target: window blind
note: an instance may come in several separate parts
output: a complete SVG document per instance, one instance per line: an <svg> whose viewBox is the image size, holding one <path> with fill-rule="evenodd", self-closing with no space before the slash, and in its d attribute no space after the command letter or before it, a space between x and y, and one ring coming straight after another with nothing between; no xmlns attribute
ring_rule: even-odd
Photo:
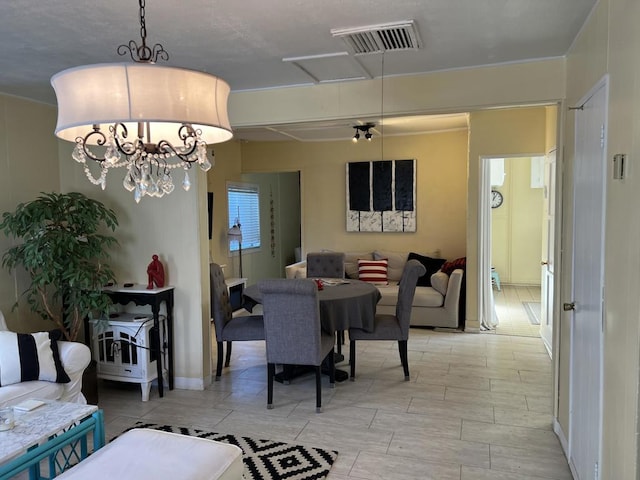
<svg viewBox="0 0 640 480"><path fill-rule="evenodd" d="M242 234L242 249L257 248L261 247L260 236L259 190L257 185L243 184L229 184L227 187L229 228L236 224L236 221L239 221ZM230 252L239 251L238 242L230 242Z"/></svg>

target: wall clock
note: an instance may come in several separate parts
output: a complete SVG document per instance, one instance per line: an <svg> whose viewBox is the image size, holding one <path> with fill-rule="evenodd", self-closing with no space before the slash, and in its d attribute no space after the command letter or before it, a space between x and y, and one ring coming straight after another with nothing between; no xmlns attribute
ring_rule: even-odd
<svg viewBox="0 0 640 480"><path fill-rule="evenodd" d="M491 208L497 208L501 206L503 202L503 196L500 192L496 190L492 190L491 193Z"/></svg>

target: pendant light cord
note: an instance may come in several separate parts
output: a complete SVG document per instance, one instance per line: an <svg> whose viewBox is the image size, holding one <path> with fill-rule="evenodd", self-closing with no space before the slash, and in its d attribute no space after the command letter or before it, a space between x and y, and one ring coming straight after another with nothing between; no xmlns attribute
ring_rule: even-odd
<svg viewBox="0 0 640 480"><path fill-rule="evenodd" d="M382 52L381 69L381 113L380 124L381 146L381 160L384 160L384 52Z"/></svg>

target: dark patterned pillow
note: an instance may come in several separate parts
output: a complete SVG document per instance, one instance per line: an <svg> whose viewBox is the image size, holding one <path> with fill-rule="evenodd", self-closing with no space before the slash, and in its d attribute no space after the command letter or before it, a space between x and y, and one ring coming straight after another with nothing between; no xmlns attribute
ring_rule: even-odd
<svg viewBox="0 0 640 480"><path fill-rule="evenodd" d="M0 331L0 386L8 385L22 382L38 380L59 383L67 383L71 380L65 371L61 362L57 342L62 339L62 334L58 329L50 332L40 332L28 334L5 331Z"/></svg>
<svg viewBox="0 0 640 480"><path fill-rule="evenodd" d="M461 257L452 261L445 262L440 269L445 273L449 275L456 269L461 269L466 270L466 257Z"/></svg>
<svg viewBox="0 0 640 480"><path fill-rule="evenodd" d="M435 258L430 257L422 255L412 252L410 252L408 256L408 260L415 259L419 261L426 269L426 273L417 279L417 286L422 286L431 287L431 276L435 273L440 270L441 266L445 263L445 259Z"/></svg>

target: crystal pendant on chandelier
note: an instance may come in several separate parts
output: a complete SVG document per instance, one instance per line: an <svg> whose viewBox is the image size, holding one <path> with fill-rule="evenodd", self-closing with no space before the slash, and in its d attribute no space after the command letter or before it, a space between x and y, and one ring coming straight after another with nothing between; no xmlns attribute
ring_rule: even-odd
<svg viewBox="0 0 640 480"><path fill-rule="evenodd" d="M76 143L76 145L72 153L72 158L78 162L79 163L85 163L86 161L86 157L83 150L82 146L80 143Z"/></svg>
<svg viewBox="0 0 640 480"><path fill-rule="evenodd" d="M131 171L128 171L125 176L123 182L123 186L127 191L132 192L136 187L136 183L133 178L130 172Z"/></svg>
<svg viewBox="0 0 640 480"><path fill-rule="evenodd" d="M185 168L184 180L183 178L182 186L185 191L189 191L191 187L191 183L188 172Z"/></svg>
<svg viewBox="0 0 640 480"><path fill-rule="evenodd" d="M111 138L105 152L105 160L109 165L113 166L119 162L121 155L117 148L116 141L115 143L115 138L111 137Z"/></svg>

